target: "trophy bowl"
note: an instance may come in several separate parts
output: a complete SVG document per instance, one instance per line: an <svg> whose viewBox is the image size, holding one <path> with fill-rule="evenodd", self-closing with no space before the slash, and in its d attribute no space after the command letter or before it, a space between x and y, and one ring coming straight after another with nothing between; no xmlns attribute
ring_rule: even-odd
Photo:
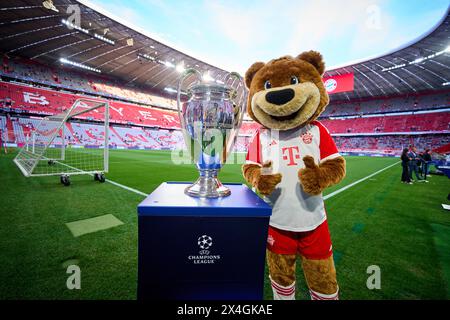
<svg viewBox="0 0 450 320"><path fill-rule="evenodd" d="M186 188L185 193L194 197L214 198L227 196L231 194L230 190L220 182L217 176L220 170L225 163L234 145L244 114L246 90L241 77L236 73L230 73L225 79L224 84L203 81L200 72L194 69L187 69L181 76L178 84L177 103L181 126L185 142L190 159L196 166L199 172L199 177L196 182ZM197 76L198 80L194 82L188 87L186 92L188 97L187 101L181 102L182 83L191 75ZM234 78L243 89L237 102L238 90L225 84Z"/></svg>

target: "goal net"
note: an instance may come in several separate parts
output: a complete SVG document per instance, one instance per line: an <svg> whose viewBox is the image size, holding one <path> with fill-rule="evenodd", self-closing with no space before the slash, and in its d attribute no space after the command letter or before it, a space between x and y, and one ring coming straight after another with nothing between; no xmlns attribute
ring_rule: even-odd
<svg viewBox="0 0 450 320"><path fill-rule="evenodd" d="M78 99L72 106L62 113L46 117L41 120L31 119L26 125L31 128L29 133L25 138L25 144L13 160L26 177L33 176L64 175L103 173L108 172L108 161L109 121L109 103L89 99Z"/></svg>

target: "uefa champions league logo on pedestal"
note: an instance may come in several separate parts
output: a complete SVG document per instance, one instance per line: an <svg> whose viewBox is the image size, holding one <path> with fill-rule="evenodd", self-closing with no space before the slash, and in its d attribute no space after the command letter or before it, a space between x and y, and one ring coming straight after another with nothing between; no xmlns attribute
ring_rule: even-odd
<svg viewBox="0 0 450 320"><path fill-rule="evenodd" d="M207 235L203 235L198 238L198 244L201 250L199 253L199 254L203 255L207 255L211 252L208 250L213 244L213 242L211 237Z"/></svg>
<svg viewBox="0 0 450 320"><path fill-rule="evenodd" d="M203 235L199 236L197 240L197 244L200 249L200 250L197 254L193 255L189 255L187 258L191 263L196 264L213 264L221 259L221 256L217 254L209 254L211 253L209 249L213 246L213 239L211 236L207 235Z"/></svg>

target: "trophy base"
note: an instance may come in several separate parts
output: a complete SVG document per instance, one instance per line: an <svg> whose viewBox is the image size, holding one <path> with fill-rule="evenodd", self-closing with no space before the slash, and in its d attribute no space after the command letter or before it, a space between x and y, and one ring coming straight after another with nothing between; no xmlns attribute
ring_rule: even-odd
<svg viewBox="0 0 450 320"><path fill-rule="evenodd" d="M230 189L226 187L219 181L217 177L212 177L200 176L197 181L193 184L187 187L184 192L188 195L193 197L210 198L215 198L229 196L231 193Z"/></svg>

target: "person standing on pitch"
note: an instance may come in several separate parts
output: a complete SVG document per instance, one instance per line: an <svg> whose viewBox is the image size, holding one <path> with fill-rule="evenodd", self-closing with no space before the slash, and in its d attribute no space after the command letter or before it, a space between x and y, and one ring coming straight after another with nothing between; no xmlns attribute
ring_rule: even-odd
<svg viewBox="0 0 450 320"><path fill-rule="evenodd" d="M424 153L423 156L423 174L425 181L427 177L428 176L429 164L430 164L432 160L430 152L430 149L427 148Z"/></svg>
<svg viewBox="0 0 450 320"><path fill-rule="evenodd" d="M420 161L420 159L417 153L417 150L415 146L412 146L408 154L409 159L410 157L409 166L409 175L412 181L414 181L412 178L412 173L414 172L418 181L419 182L423 181L423 178L420 177L418 170L418 161Z"/></svg>
<svg viewBox="0 0 450 320"><path fill-rule="evenodd" d="M408 156L408 148L404 148L402 154L401 153L402 169L402 173L401 182L403 183L412 184L410 177L409 170L409 163L410 159Z"/></svg>

